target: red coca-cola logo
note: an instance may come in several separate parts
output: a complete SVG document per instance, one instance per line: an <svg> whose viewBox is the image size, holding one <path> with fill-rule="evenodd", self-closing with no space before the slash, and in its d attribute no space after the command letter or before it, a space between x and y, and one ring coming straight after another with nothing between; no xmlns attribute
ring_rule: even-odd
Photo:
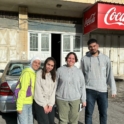
<svg viewBox="0 0 124 124"><path fill-rule="evenodd" d="M124 13L120 12L117 13L116 11L116 7L113 7L109 9L105 15L104 19L104 23L107 25L114 25L115 24L120 25L124 25Z"/></svg>
<svg viewBox="0 0 124 124"><path fill-rule="evenodd" d="M86 18L84 22L84 27L85 27L95 22L95 17L96 13L95 13L91 14L91 15L88 19Z"/></svg>

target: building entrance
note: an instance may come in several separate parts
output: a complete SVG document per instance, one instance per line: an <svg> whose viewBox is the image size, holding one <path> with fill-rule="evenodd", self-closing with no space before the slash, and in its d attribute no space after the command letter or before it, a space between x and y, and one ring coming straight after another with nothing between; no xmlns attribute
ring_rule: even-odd
<svg viewBox="0 0 124 124"><path fill-rule="evenodd" d="M56 59L56 64L57 68L60 67L60 63L61 53L61 46L60 48L61 44L61 34L51 34L51 56L54 57L55 61Z"/></svg>

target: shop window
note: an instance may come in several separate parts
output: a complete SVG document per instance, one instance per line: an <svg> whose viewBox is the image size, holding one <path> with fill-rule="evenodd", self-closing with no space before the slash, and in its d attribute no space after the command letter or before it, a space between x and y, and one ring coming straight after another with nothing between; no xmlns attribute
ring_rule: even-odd
<svg viewBox="0 0 124 124"><path fill-rule="evenodd" d="M30 33L30 51L38 51L38 34L34 33Z"/></svg>
<svg viewBox="0 0 124 124"><path fill-rule="evenodd" d="M76 52L80 52L80 36L73 36L73 51Z"/></svg>
<svg viewBox="0 0 124 124"><path fill-rule="evenodd" d="M41 34L41 51L49 51L49 34Z"/></svg>
<svg viewBox="0 0 124 124"><path fill-rule="evenodd" d="M63 38L63 51L66 52L70 52L70 46L71 48L70 43L70 35L64 35Z"/></svg>

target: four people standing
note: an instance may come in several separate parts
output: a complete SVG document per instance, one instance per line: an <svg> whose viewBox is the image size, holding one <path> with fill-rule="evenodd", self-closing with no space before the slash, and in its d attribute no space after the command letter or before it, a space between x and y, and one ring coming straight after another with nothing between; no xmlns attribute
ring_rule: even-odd
<svg viewBox="0 0 124 124"><path fill-rule="evenodd" d="M22 86L17 100L18 124L33 124L32 109L32 105L33 95L29 97L26 97L26 91L29 84L30 80L32 81L32 95L34 91L34 87L35 85L34 104L34 108L38 124L54 124L54 119L55 111L54 113L55 95L56 92L56 103L58 111L59 119L59 124L68 124L66 123L74 124L78 123L79 116L79 112L80 104L82 104L82 107L86 107L85 112L85 124L92 124L92 116L95 104L96 101L98 106L100 117L100 124L107 124L107 115L108 101L108 97L107 86L109 85L111 89L112 93L112 97L116 97L116 87L113 74L112 73L111 63L108 57L102 53L98 50L99 46L96 39L91 39L87 42L89 50L82 59L82 71L73 65L78 61L77 55L73 52L68 53L65 59L66 63L67 64L57 69L57 77L56 74L56 63L54 58L50 57L45 60L44 67L37 72L36 81L36 86L35 83L35 71L39 69L41 62L39 58L32 59L31 64L31 68L26 69L22 72L20 80Z"/></svg>
<svg viewBox="0 0 124 124"><path fill-rule="evenodd" d="M98 50L99 46L96 39L90 39L87 43L89 50L86 54L82 59L82 69L84 74L86 87L86 91L87 101L86 99L87 105L85 111L85 124L92 124L92 116L95 104L95 102L97 102L100 118L100 124L107 124L107 115L108 101L108 97L107 86L109 85L111 89L112 93L112 97L115 97L116 95L116 87L114 77L112 72L111 63L109 59L106 55L103 54Z"/></svg>

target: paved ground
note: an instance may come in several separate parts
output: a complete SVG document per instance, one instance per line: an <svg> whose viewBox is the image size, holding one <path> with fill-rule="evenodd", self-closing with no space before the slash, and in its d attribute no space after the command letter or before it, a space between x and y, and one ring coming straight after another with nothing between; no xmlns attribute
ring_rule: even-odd
<svg viewBox="0 0 124 124"><path fill-rule="evenodd" d="M108 115L108 124L124 124L124 102L113 102L110 100L109 100ZM99 114L97 109L97 105L95 108L95 110L93 116L93 124L99 124ZM84 124L84 110L80 113L79 124ZM56 120L56 124L59 124L57 122L59 121Z"/></svg>
<svg viewBox="0 0 124 124"><path fill-rule="evenodd" d="M108 115L108 124L124 124L124 82L117 82L116 85L117 83L118 92L118 96L114 99L111 98L109 93L109 100ZM16 113L11 113L5 114L1 113L3 114L0 113L0 124L17 124L16 119ZM95 106L95 108L93 116L93 124L99 124L99 116L97 108L97 106ZM84 108L82 112L81 110L79 121L79 124L84 124ZM59 119L55 118L55 123L58 124L58 120ZM36 120L35 119L34 124L37 124Z"/></svg>

